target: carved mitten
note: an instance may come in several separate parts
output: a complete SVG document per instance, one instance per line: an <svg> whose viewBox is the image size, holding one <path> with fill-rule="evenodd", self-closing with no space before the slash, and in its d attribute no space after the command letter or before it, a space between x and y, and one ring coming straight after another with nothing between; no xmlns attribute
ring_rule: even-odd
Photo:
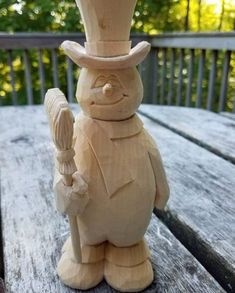
<svg viewBox="0 0 235 293"><path fill-rule="evenodd" d="M63 179L61 175L56 171L55 173L54 184L54 190L56 197L56 207L59 212L74 216L81 214L82 214L86 207L89 201L89 197L87 192L88 188L88 187L87 183L82 179L78 172L75 172L72 177L73 177L73 182L72 186L67 186L63 183Z"/></svg>

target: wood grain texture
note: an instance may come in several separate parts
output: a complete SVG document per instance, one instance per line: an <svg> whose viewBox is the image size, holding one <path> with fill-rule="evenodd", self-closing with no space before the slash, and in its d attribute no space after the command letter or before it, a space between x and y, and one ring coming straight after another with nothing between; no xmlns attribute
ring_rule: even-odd
<svg viewBox="0 0 235 293"><path fill-rule="evenodd" d="M30 106L26 107L7 107L0 109L0 116L1 120L0 129L1 195L1 204L3 235L6 292L79 292L67 288L58 280L55 269L63 243L68 236L68 224L63 217L55 211L52 189L53 163L52 144L50 144L49 129L44 111L42 106ZM153 216L146 238L153 254L152 258L155 272L155 282L144 292L225 292L218 284L157 218ZM108 287L104 281L97 288L87 292L116 292Z"/></svg>
<svg viewBox="0 0 235 293"><path fill-rule="evenodd" d="M168 106L163 106L141 105L140 109L140 113L181 135L205 148L218 155L234 163L235 163L235 123L215 113L204 110L191 108Z"/></svg>
<svg viewBox="0 0 235 293"><path fill-rule="evenodd" d="M160 149L170 186L171 194L166 213L158 213L173 232L194 254L207 269L228 291L233 292L235 288L235 218L234 214L235 206L234 194L235 186L235 166L229 162L217 156L205 149L168 130L147 118L142 116L142 120L145 126L157 142Z"/></svg>
<svg viewBox="0 0 235 293"><path fill-rule="evenodd" d="M235 113L225 112L220 112L219 114L227 118L231 119L235 121Z"/></svg>

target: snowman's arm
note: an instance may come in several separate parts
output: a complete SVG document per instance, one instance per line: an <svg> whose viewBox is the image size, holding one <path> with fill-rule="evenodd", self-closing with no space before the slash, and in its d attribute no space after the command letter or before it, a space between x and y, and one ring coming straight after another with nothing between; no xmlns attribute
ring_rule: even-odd
<svg viewBox="0 0 235 293"><path fill-rule="evenodd" d="M53 187L55 194L56 207L59 212L73 216L80 215L83 213L89 201L89 197L87 192L88 188L87 184L81 177L78 172L75 172L72 177L73 178L73 182L72 186L68 186L64 185L62 176L55 167L55 171Z"/></svg>
<svg viewBox="0 0 235 293"><path fill-rule="evenodd" d="M165 206L168 200L170 192L169 187L166 176L162 161L161 156L157 148L149 150L149 155L154 174L155 178L156 186L155 207L158 209L164 209Z"/></svg>

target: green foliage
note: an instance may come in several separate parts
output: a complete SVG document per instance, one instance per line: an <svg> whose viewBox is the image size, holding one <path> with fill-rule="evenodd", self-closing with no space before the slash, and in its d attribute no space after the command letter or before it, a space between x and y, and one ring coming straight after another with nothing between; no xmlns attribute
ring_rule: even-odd
<svg viewBox="0 0 235 293"><path fill-rule="evenodd" d="M143 0L138 0L135 11L132 30L136 32L143 32L153 34L158 32L175 31L185 31L185 22L187 15L187 5L189 1L189 11L188 15L189 23L189 30L194 31L199 31L218 30L219 28L224 31L233 30L235 25L235 0ZM43 0L39 1L23 0L0 0L0 31L11 32L15 32L38 31L42 32L55 31L65 32L84 31L80 20L80 16L74 0L60 1L57 0L53 1Z"/></svg>
<svg viewBox="0 0 235 293"><path fill-rule="evenodd" d="M235 0L138 0L132 23L132 32L140 32L150 34L156 34L160 32L183 31L187 29L191 31L230 31L235 29ZM74 0L60 1L56 0L52 1L44 0L37 1L25 0L0 0L0 32L80 32L84 31L79 12ZM16 91L18 95L18 100L19 104L26 104L26 89L24 65L22 51L15 49L12 53L15 76ZM10 74L10 67L7 65L8 61L8 57L6 53L0 50L0 92L0 101L4 104L11 104L12 90ZM31 71L32 75L34 103L41 103L40 88L40 82L38 70L38 52L30 49L29 56L31 63ZM53 77L51 67L51 52L48 50L43 50L43 62L45 71L46 89L53 86ZM228 92L228 98L227 111L232 109L232 98L235 88L235 61L233 52L230 64L231 69ZM59 67L58 71L61 89L66 91L66 63L63 55L58 51L58 60ZM206 101L210 64L208 60L205 66L205 75L207 79L204 82L204 101ZM222 65L222 61L219 61L217 79L221 80ZM187 81L187 70L185 69L183 73L184 81L184 97ZM196 95L196 81L194 81L193 88L193 98L195 103ZM219 93L219 85L216 83L216 98L218 101ZM198 62L194 68L196 80ZM74 82L76 79L78 73L74 72ZM186 56L185 63L188 61ZM177 67L176 69L176 78L177 76Z"/></svg>

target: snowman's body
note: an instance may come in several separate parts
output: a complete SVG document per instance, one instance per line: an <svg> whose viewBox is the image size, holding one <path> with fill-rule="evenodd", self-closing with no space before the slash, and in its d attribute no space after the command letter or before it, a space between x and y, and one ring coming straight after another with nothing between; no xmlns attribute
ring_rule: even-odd
<svg viewBox="0 0 235 293"><path fill-rule="evenodd" d="M108 241L116 246L123 247L133 245L141 241L149 223L154 204L156 193L156 187L155 176L151 160L158 155L154 143L143 127L142 123L136 115L126 120L118 122L113 122L101 121L86 117L85 115L80 115L75 123L75 143L74 148L76 153L75 160L79 173L88 184L88 195L90 199L85 211L83 214L78 216L78 220L81 238L84 243L88 245L93 245Z"/></svg>
<svg viewBox="0 0 235 293"><path fill-rule="evenodd" d="M74 147L78 179L74 178L74 186L65 190L60 178L55 177L55 189L57 193L57 208L62 212L75 215L77 219L82 247L82 264L73 262L73 249L68 240L63 249L63 254L58 265L58 273L64 283L74 288L87 289L96 285L104 278L112 287L125 292L136 292L144 289L153 281L153 274L149 250L143 239L149 223L154 206L161 208L165 206L169 193L168 185L160 155L152 138L143 127L143 124L135 113L143 97L143 86L138 72L135 66L118 70L82 68L80 75L77 88L76 96L82 110L76 119L74 127ZM87 189L79 188L80 182L86 182Z"/></svg>
<svg viewBox="0 0 235 293"><path fill-rule="evenodd" d="M153 280L153 273L148 246L144 241L144 236L154 207L163 209L169 197L169 190L166 177L160 155L153 140L143 127L142 121L135 114L143 98L143 87L141 79L136 67L147 55L150 49L150 44L146 42L140 42L133 49L129 39L131 22L137 0L76 0L79 7L85 28L86 38L85 48L76 42L66 41L61 45L67 55L78 65L82 67L77 86L76 97L80 105L82 112L75 121L74 136L75 161L77 170L73 175L73 183L71 187L64 186L62 178L56 174L54 183L58 210L71 216L75 216L75 221L70 218L72 243L68 239L62 250L62 255L57 268L58 275L65 284L71 287L81 289L88 289L97 285L104 278L111 287L123 292L137 292L146 288ZM77 261L74 252L78 253L81 241L81 258Z"/></svg>

